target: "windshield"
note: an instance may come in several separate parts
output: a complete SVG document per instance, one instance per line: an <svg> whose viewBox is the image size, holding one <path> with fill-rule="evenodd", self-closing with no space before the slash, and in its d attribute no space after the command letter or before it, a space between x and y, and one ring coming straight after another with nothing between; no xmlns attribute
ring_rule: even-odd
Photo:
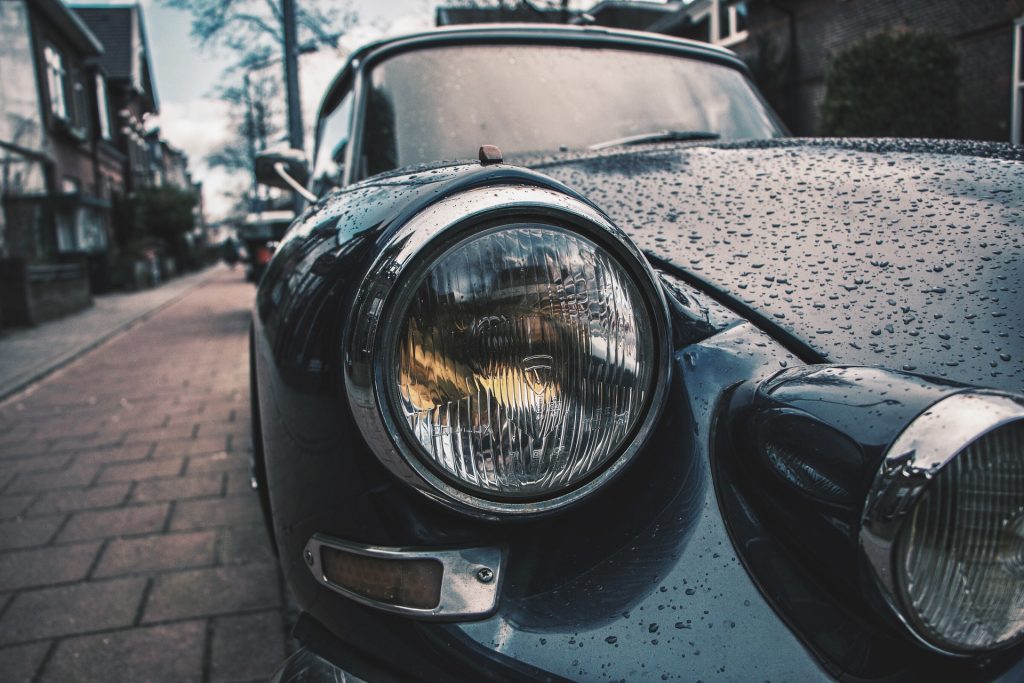
<svg viewBox="0 0 1024 683"><path fill-rule="evenodd" d="M662 131L711 133L723 139L768 138L782 133L744 75L727 66L662 53L566 46L470 45L424 49L400 54L374 67L369 75L361 174L365 176L417 163L473 157L481 144L496 144L506 156L584 148L609 141ZM337 141L323 139L319 148L333 148Z"/></svg>

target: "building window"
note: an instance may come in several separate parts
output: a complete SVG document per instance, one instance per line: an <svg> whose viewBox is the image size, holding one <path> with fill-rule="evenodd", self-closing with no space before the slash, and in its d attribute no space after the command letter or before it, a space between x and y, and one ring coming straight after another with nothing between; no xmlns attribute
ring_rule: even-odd
<svg viewBox="0 0 1024 683"><path fill-rule="evenodd" d="M71 114L70 118L74 127L84 132L88 130L89 111L85 86L82 80L80 71L73 70L71 80L72 98L73 100Z"/></svg>
<svg viewBox="0 0 1024 683"><path fill-rule="evenodd" d="M715 0L715 15L717 19L717 26L713 27L712 42L718 45L725 46L734 45L748 39L747 24L748 9L747 4L744 0L727 4L725 0Z"/></svg>
<svg viewBox="0 0 1024 683"><path fill-rule="evenodd" d="M95 79L96 83L96 89L97 107L99 123L99 131L102 138L107 140L111 140L111 132L107 91L105 79L102 75L97 74Z"/></svg>
<svg viewBox="0 0 1024 683"><path fill-rule="evenodd" d="M51 113L65 121L68 117L68 105L66 97L66 85L67 73L63 54L51 45L46 45L44 49L44 56L46 67L47 84L49 93Z"/></svg>

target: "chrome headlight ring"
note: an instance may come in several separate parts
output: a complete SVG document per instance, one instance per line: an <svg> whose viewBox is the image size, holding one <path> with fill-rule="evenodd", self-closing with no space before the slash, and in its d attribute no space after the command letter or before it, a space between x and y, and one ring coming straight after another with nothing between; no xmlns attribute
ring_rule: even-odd
<svg viewBox="0 0 1024 683"><path fill-rule="evenodd" d="M345 380L350 405L359 430L382 463L400 479L423 494L455 510L478 517L494 519L535 515L563 508L597 490L621 472L643 446L659 418L668 389L671 365L668 309L658 279L637 247L600 212L581 200L551 189L530 185L474 188L442 199L418 213L397 230L371 266L353 304L345 341ZM414 275L453 242L483 229L519 224L535 220L564 227L599 245L614 257L641 293L653 331L653 383L638 421L619 449L596 472L564 491L529 499L488 496L451 482L420 457L394 410L387 387L390 346L402 303L416 283Z"/></svg>
<svg viewBox="0 0 1024 683"><path fill-rule="evenodd" d="M963 656L1008 647L1024 638L1024 627L985 643L977 630L985 628L978 615L985 606L1015 599L1018 625L1024 617L1024 538L1024 454L1020 440L1024 423L1024 397L997 391L967 390L939 400L909 424L888 449L865 502L860 533L861 549L877 589L898 620L915 639L929 649L942 654ZM1002 579L1018 589L1016 595L983 594L986 586L971 563L990 567L983 576L989 583ZM935 564L946 563L941 582L933 573ZM993 510L983 508L988 493L995 501ZM959 626L972 617L978 622L967 627ZM921 593L926 590L933 594L924 600ZM964 460L963 470L955 465ZM1001 552L1013 557L1002 559Z"/></svg>

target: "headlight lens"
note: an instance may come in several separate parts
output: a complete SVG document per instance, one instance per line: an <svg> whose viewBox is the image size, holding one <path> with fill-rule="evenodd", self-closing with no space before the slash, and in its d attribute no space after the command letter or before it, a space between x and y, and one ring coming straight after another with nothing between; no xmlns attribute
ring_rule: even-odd
<svg viewBox="0 0 1024 683"><path fill-rule="evenodd" d="M655 331L645 299L634 280L612 254L582 234L554 225L518 224L487 229L457 241L415 276L395 309L398 314L390 339L393 362L385 383L394 415L420 460L456 486L487 497L518 499L552 496L589 478L613 459L647 413L656 378Z"/></svg>
<svg viewBox="0 0 1024 683"><path fill-rule="evenodd" d="M896 548L897 578L903 597L918 628L929 638L953 650L990 649L1017 638L1024 629L1024 423L1015 423L987 434L969 446L940 471L926 489L901 532Z"/></svg>
<svg viewBox="0 0 1024 683"><path fill-rule="evenodd" d="M889 448L867 499L860 534L862 548L882 594L912 634L932 648L945 653L970 654L1005 648L1024 637L1024 397L995 391L974 390L957 393L940 400L912 421Z"/></svg>

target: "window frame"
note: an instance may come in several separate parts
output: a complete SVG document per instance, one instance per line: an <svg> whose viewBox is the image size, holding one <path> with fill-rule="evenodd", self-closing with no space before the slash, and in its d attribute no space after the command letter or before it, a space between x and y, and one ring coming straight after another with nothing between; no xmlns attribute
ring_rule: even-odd
<svg viewBox="0 0 1024 683"><path fill-rule="evenodd" d="M346 106L349 110L347 118L348 134L343 160L340 164L340 176L335 179L334 186L343 187L351 182L352 175L348 167L354 162L351 153L355 136L356 117L355 113L358 102L357 89L350 78L347 88L342 86L336 103L329 114L318 116L314 149L311 172L311 180L315 186L323 184L317 174L318 169L322 167L321 159L330 154L334 163L340 162L333 159L332 151L325 148L322 144L325 133L324 123L333 115ZM322 194L319 190L324 188L316 187L315 194Z"/></svg>
<svg viewBox="0 0 1024 683"><path fill-rule="evenodd" d="M66 55L51 42L47 41L44 46L44 62L46 73L47 94L49 99L49 110L51 115L65 122L70 122L70 110L68 97L69 79Z"/></svg>
<svg viewBox="0 0 1024 683"><path fill-rule="evenodd" d="M98 131L101 138L108 141L112 140L112 130L109 112L109 97L105 78L102 73L95 73L94 83L97 105Z"/></svg>

